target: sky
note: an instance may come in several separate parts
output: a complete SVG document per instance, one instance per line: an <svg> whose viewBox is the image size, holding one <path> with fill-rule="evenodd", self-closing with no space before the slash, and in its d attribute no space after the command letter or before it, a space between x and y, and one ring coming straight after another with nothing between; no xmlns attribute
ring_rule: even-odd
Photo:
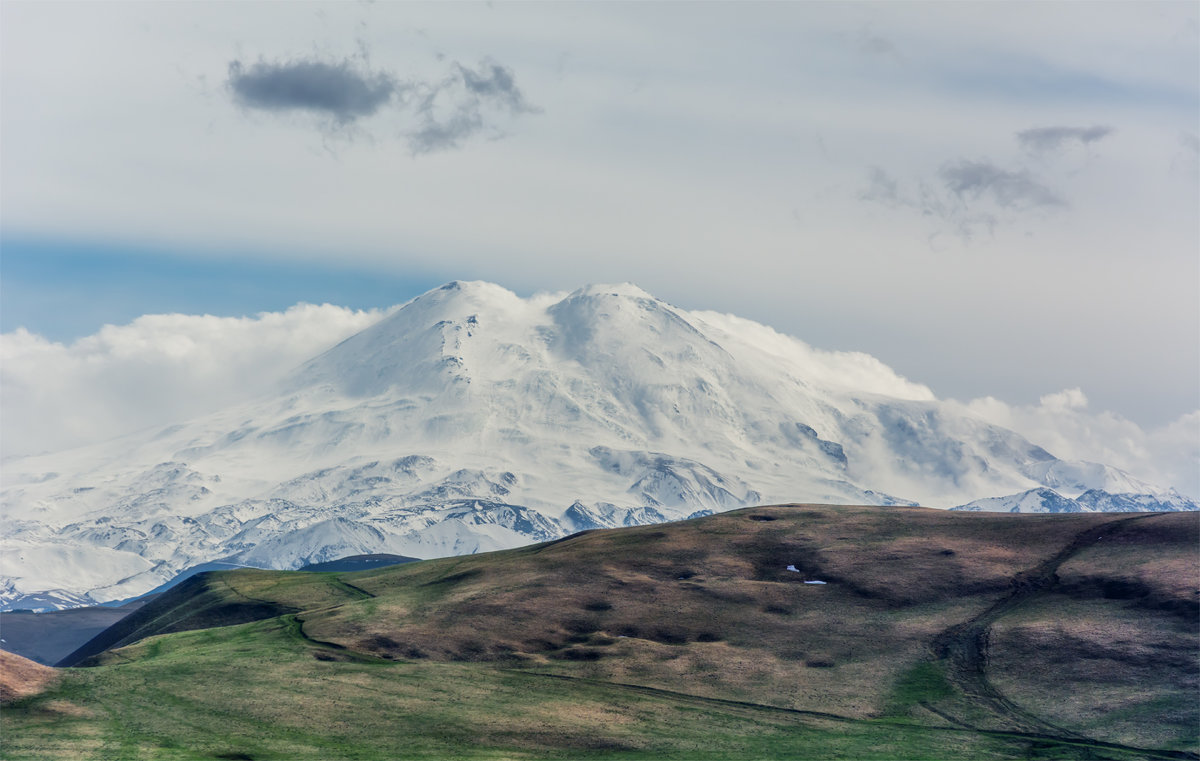
<svg viewBox="0 0 1200 761"><path fill-rule="evenodd" d="M1180 3L217 3L7 2L0 9L0 441L6 456L77 444L225 404L428 288L453 279L489 279L522 295L626 280L684 308L726 311L765 323L823 349L862 351L995 421L1057 442L1059 456L1100 452L1116 464L1174 457L1194 472L1200 437L1200 5Z"/></svg>

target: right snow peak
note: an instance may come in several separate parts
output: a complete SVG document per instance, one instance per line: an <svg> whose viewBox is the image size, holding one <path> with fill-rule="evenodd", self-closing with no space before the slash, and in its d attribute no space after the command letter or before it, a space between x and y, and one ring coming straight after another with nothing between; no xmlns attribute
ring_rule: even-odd
<svg viewBox="0 0 1200 761"><path fill-rule="evenodd" d="M950 509L964 511L978 511L1024 513L1132 512L1160 512L1194 510L1198 509L1197 503L1173 490L1158 494L1112 493L1099 489L1089 489L1073 499L1065 497L1053 490L1043 487L1001 497L984 498Z"/></svg>
<svg viewBox="0 0 1200 761"><path fill-rule="evenodd" d="M591 528L669 520L756 504L791 502L901 504L1028 511L1197 509L1196 502L1101 464L1063 461L1017 434L973 416L862 353L822 351L751 321L719 313L680 310L631 285L596 286L524 299L494 284L454 282L420 296L370 327L295 369L271 394L219 413L90 448L5 462L0 603L26 598L107 601L146 592L189 566L219 560L287 569L352 554L383 553L425 557L499 549Z"/></svg>

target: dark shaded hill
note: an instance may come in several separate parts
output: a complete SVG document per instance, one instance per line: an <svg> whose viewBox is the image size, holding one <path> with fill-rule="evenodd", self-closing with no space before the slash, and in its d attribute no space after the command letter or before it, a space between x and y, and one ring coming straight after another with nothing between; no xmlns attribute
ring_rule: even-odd
<svg viewBox="0 0 1200 761"><path fill-rule="evenodd" d="M306 565L297 570L308 572L353 572L385 567L418 561L420 559L399 555L382 553L378 554L372 554L348 556L335 560Z"/></svg>
<svg viewBox="0 0 1200 761"><path fill-rule="evenodd" d="M150 614L106 633L109 629L154 599L199 574L219 570L244 570L246 566L219 561L190 568L149 593L126 601L101 605L37 613L23 610L0 612L0 648L45 665L71 665L87 656L141 638L134 633L160 616ZM298 570L313 572L346 572L372 569L413 562L418 559L393 554L352 555L336 560L306 566ZM278 615L283 610L270 607L234 606L212 619L221 623L211 624L203 617L185 622L169 616L162 623L179 623L184 629L201 628ZM184 596L191 597L195 591L188 591Z"/></svg>
<svg viewBox="0 0 1200 761"><path fill-rule="evenodd" d="M0 649L19 655L44 665L52 666L87 642L149 602L153 597L143 597L120 606L95 606L37 613L22 610L0 612Z"/></svg>
<svg viewBox="0 0 1200 761"><path fill-rule="evenodd" d="M152 613L107 632L112 627L154 599L199 574L219 570L253 570L240 565L219 561L190 568L151 592L128 601L38 613L30 611L0 611L0 648L45 665L73 665L87 656L142 638L137 632L160 617ZM222 623L209 623L206 617L186 620L170 615L161 623L181 626L170 631L199 628L271 617L286 611L271 606L257 607L234 602L211 620ZM349 572L373 569L418 561L416 558L390 554L372 554L351 556L303 567L298 570L310 572ZM195 595L194 589L185 593L185 598ZM158 631L157 625L146 631Z"/></svg>
<svg viewBox="0 0 1200 761"><path fill-rule="evenodd" d="M270 618L312 607L333 604L366 596L331 577L321 575L244 569L236 571L203 572L191 576L102 632L57 663L61 667L87 664L89 657L159 634L227 626Z"/></svg>

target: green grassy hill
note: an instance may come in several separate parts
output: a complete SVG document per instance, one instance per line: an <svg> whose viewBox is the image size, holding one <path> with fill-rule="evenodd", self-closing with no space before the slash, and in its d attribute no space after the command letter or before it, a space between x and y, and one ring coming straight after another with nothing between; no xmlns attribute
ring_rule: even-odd
<svg viewBox="0 0 1200 761"><path fill-rule="evenodd" d="M152 636L176 632L227 626L274 617L316 607L323 607L366 597L366 593L346 585L332 575L294 572L279 573L254 569L240 569L235 571L206 572L191 577L99 634L62 660L58 666L95 665L94 656Z"/></svg>
<svg viewBox="0 0 1200 761"><path fill-rule="evenodd" d="M422 562L357 573L310 574L252 571L206 574L181 591L145 606L113 642L123 646L92 657L93 667L67 670L52 689L4 708L4 758L1064 758L1198 758L1200 618L1200 514L997 515L900 508L781 506L737 511L688 522L580 534L561 541L505 552Z"/></svg>

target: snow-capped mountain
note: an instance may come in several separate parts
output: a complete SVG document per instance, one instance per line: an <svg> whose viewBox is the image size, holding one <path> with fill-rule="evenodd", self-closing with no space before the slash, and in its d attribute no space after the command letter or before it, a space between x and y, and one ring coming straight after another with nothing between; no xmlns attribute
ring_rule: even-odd
<svg viewBox="0 0 1200 761"><path fill-rule="evenodd" d="M1026 513L1132 512L1181 511L1197 509L1197 503L1174 490L1154 493L1112 493L1099 489L1090 489L1073 499L1065 497L1052 489L1041 487L1016 494L998 497L985 498L952 508L951 510Z"/></svg>
<svg viewBox="0 0 1200 761"><path fill-rule="evenodd" d="M759 324L727 315L680 310L630 285L588 287L572 293L523 298L487 283L452 283L414 300L292 372L271 395L186 423L68 452L5 462L0 601L11 608L34 595L68 604L126 598L154 588L188 567L218 559L279 569L372 551L426 557L500 549L592 528L672 520L751 504L790 501L948 506L1042 487L1084 509L1195 509L1197 505L1102 465L1062 461L1019 435L971 416L864 354L819 351Z"/></svg>

